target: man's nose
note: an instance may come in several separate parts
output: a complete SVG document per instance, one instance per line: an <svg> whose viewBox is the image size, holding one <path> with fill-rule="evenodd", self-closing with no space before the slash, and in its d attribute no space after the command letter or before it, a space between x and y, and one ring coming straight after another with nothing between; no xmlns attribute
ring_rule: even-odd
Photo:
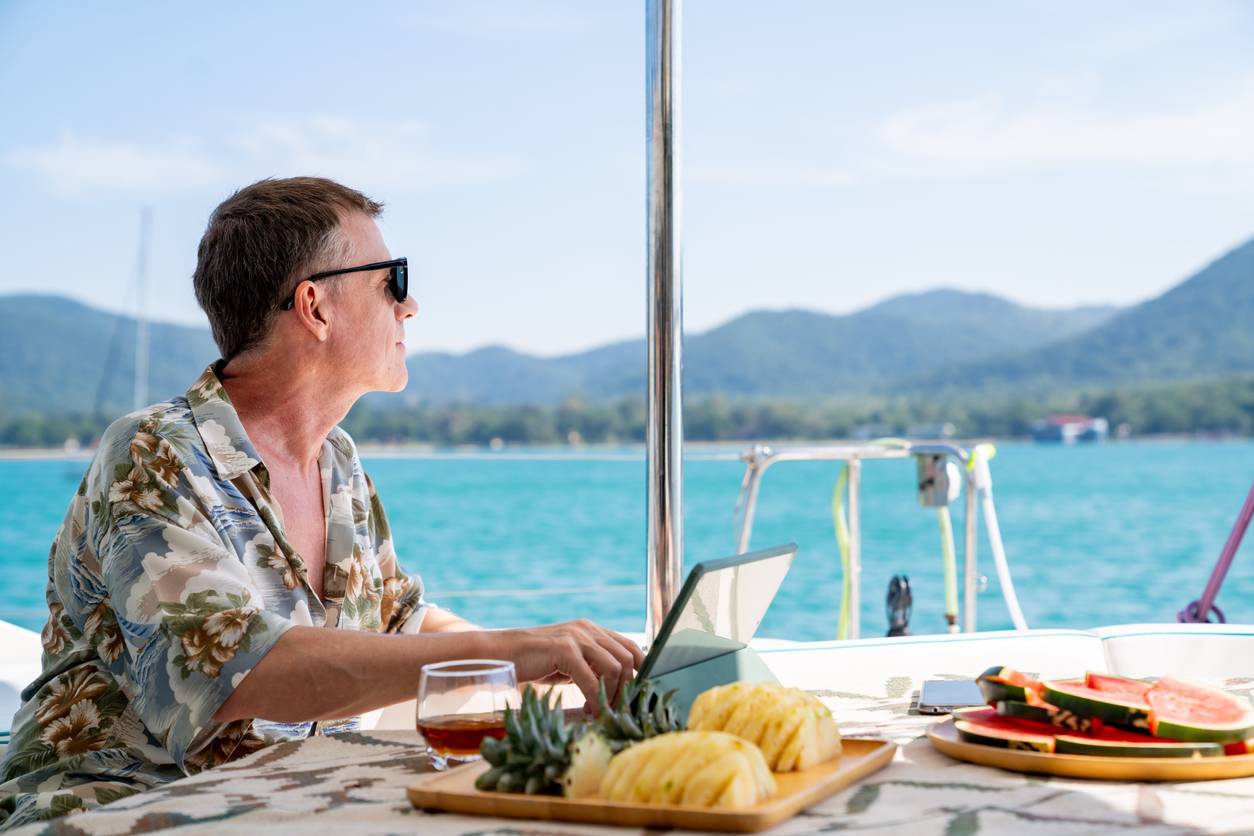
<svg viewBox="0 0 1254 836"><path fill-rule="evenodd" d="M397 319L403 320L414 317L418 311L418 306L416 300L412 295L408 295L403 303L399 305L400 311Z"/></svg>

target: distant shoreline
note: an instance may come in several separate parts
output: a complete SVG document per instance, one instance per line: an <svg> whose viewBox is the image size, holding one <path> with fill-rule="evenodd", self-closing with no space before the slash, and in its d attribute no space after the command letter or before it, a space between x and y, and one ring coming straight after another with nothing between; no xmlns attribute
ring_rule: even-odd
<svg viewBox="0 0 1254 836"><path fill-rule="evenodd" d="M506 445L498 449L483 445L441 446L429 444L386 444L364 443L357 446L362 458L386 459L447 458L541 459L549 457L578 458L582 457L623 459L642 458L645 452L644 444L526 445ZM739 452L755 444L779 447L790 446L853 443L867 443L863 440L835 439L785 439L781 440L693 441L685 442L685 449L696 454L716 455ZM94 453L89 449L67 450L61 448L0 448L0 461L89 461ZM1229 443L1251 442L1249 438L1237 435L1169 433L1140 435L1132 438L1106 441L1098 444L1159 443L1182 442ZM996 443L1034 443L1026 437L971 439L946 439L942 441L963 445L984 441ZM1037 442L1038 446L1088 446L1084 443L1072 445ZM921 442L937 441L933 439L914 439Z"/></svg>

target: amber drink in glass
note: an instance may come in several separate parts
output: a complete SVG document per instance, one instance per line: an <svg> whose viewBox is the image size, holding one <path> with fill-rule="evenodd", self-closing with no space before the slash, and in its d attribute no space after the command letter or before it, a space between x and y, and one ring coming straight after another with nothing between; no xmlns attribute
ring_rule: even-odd
<svg viewBox="0 0 1254 836"><path fill-rule="evenodd" d="M516 673L512 662L500 660L459 660L426 665L421 670L417 704L416 726L432 751L437 768L478 758L480 744L486 736L504 738L504 711L507 706L516 707L518 702Z"/></svg>

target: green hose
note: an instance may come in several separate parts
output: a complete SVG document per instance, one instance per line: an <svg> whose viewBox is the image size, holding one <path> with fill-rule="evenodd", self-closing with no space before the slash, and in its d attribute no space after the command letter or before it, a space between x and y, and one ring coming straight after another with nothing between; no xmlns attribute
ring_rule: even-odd
<svg viewBox="0 0 1254 836"><path fill-rule="evenodd" d="M848 483L849 469L847 463L841 470L833 490L832 507L835 535L840 555L842 574L842 587L840 607L838 620L837 639L842 640L848 638L849 624L849 612L851 593L849 533L847 518L845 512L843 498Z"/></svg>
<svg viewBox="0 0 1254 836"><path fill-rule="evenodd" d="M848 463L842 467L833 489L832 508L835 535L841 560L842 580L841 598L837 629L837 640L847 640L849 631L851 589L849 527L844 505L844 495L848 486L849 468ZM937 515L941 537L944 582L945 618L951 632L957 632L958 606L957 575L954 537L950 513L947 505L937 508ZM876 440L870 443L886 446L908 446L909 442L901 439L885 438Z"/></svg>

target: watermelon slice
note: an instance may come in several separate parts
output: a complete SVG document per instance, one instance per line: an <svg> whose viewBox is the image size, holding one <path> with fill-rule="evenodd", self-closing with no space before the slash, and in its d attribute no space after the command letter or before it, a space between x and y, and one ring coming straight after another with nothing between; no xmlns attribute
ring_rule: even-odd
<svg viewBox="0 0 1254 836"><path fill-rule="evenodd" d="M1224 749L1219 744L1203 742L1177 742L1145 737L1132 740L1119 740L1063 735L1057 735L1055 739L1055 752L1062 754L1114 757L1183 757L1188 758L1215 757L1223 755Z"/></svg>
<svg viewBox="0 0 1254 836"><path fill-rule="evenodd" d="M1049 726L1034 731L1032 721L1019 721L998 717L993 709L980 709L955 712L954 726L960 737L967 742L1007 749L1024 750L1052 753L1055 747L1055 740Z"/></svg>
<svg viewBox="0 0 1254 836"><path fill-rule="evenodd" d="M1097 718L1105 724L1150 733L1150 707L1144 699L1123 689L1112 693L1087 686L1088 677L1084 680L1062 680L1043 683L1043 696L1047 702L1082 717Z"/></svg>
<svg viewBox="0 0 1254 836"><path fill-rule="evenodd" d="M1048 724L1058 730L1070 731L1085 734L1092 732L1096 723L1093 718L1078 716L1070 711L1058 708L1043 701L1037 704L1007 700L996 703L996 709L999 716L1030 720Z"/></svg>
<svg viewBox="0 0 1254 836"><path fill-rule="evenodd" d="M1223 755L1226 749L1217 743L1201 741L1184 742L1105 726L1100 721L1092 718L1089 731L1070 734L1052 723L1023 716L1007 716L1006 710L1032 713L1041 708L1032 705L1002 701L996 710L985 708L963 709L954 713L955 727L963 739L969 742L1005 748L1104 757L1211 757ZM1053 742L1048 745L1043 738L1051 738Z"/></svg>
<svg viewBox="0 0 1254 836"><path fill-rule="evenodd" d="M1088 672L1085 677L1084 684L1088 688L1121 697L1132 702L1144 702L1146 693L1151 688L1151 683L1125 677Z"/></svg>
<svg viewBox="0 0 1254 836"><path fill-rule="evenodd" d="M1041 684L1012 668L1001 666L995 666L987 670L976 679L977 684L988 705L994 706L999 702L1008 700L1029 703L1035 702L1041 691Z"/></svg>
<svg viewBox="0 0 1254 836"><path fill-rule="evenodd" d="M1254 708L1249 701L1208 686L1164 676L1146 692L1146 701L1150 709L1150 729L1155 735L1187 741L1212 741L1218 743L1236 743L1245 741L1254 735Z"/></svg>
<svg viewBox="0 0 1254 836"><path fill-rule="evenodd" d="M1254 754L1254 738L1224 744L1224 754L1230 756L1236 756Z"/></svg>

